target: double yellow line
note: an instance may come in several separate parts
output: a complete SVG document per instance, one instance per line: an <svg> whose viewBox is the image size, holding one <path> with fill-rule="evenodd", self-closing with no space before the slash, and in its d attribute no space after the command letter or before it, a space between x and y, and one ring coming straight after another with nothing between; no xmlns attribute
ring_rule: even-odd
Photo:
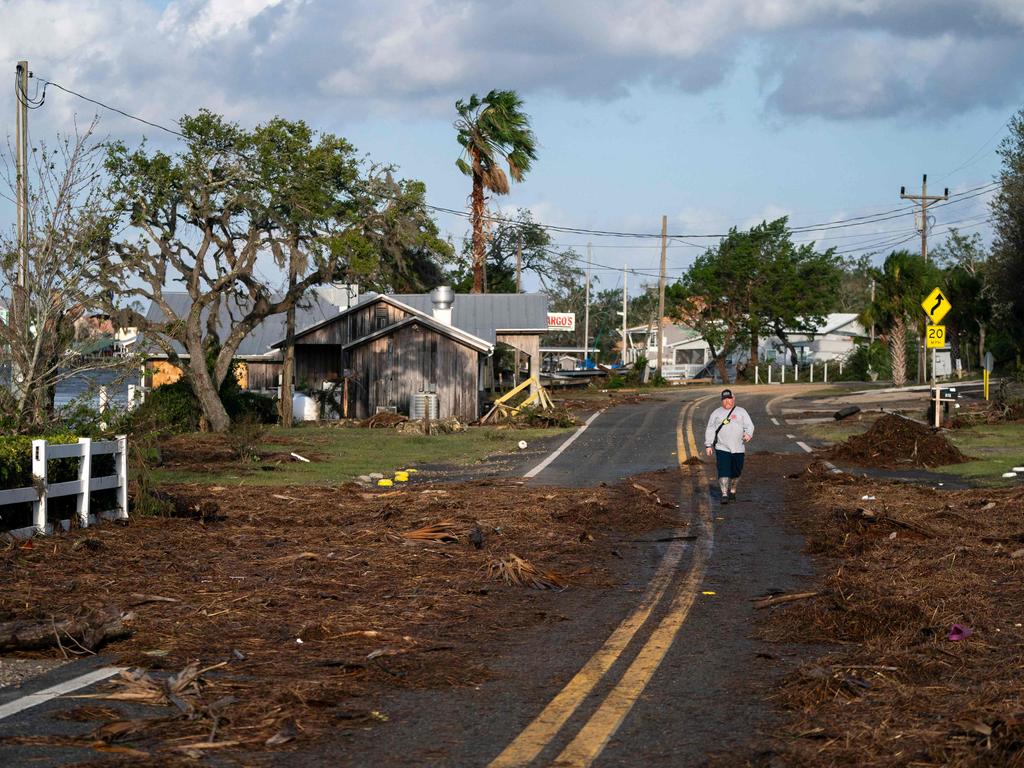
<svg viewBox="0 0 1024 768"><path fill-rule="evenodd" d="M686 618L695 599L713 545L713 532L704 466L700 464L700 472L689 475L692 483L691 495L695 505L696 540L692 560L682 577L675 571L687 546L682 540L672 541L637 606L616 628L602 646L532 722L490 764L490 768L509 768L529 765L554 740L564 725L618 659L675 581L677 587L669 608L618 682L572 740L553 762L560 766L589 766L618 729L663 660ZM708 397L689 402L682 407L676 424L677 456L681 470L688 455L699 456L693 428L694 411Z"/></svg>

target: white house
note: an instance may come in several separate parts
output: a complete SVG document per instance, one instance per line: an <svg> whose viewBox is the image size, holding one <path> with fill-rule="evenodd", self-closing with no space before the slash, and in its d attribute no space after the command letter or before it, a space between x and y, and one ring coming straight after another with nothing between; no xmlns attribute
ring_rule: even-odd
<svg viewBox="0 0 1024 768"><path fill-rule="evenodd" d="M845 358L853 352L858 340L867 339L869 334L858 321L856 313L834 313L826 316L824 322L811 333L795 332L788 334L790 342L793 346L801 363L830 361ZM768 356L774 351L776 358L784 358L789 354L779 338L774 337L767 340L763 347Z"/></svg>
<svg viewBox="0 0 1024 768"><path fill-rule="evenodd" d="M708 345L696 330L682 325L666 323L663 329L663 376L669 380L678 380L695 377L701 374L711 361L711 352ZM645 325L627 328L628 341L625 358L627 364L632 364L642 355L653 365L657 360L657 327Z"/></svg>

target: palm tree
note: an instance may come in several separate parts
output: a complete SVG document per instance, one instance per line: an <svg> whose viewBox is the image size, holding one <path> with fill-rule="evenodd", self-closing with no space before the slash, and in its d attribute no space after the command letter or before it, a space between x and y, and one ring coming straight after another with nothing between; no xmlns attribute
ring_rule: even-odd
<svg viewBox="0 0 1024 768"><path fill-rule="evenodd" d="M915 315L920 314L920 302L927 292L926 285L929 269L920 256L903 250L892 252L886 259L881 269L872 269L872 276L876 283L875 299L861 314L859 320L865 326L876 325L881 328L880 338L886 342L889 352L893 383L897 387L906 386L906 351L907 331L913 324Z"/></svg>
<svg viewBox="0 0 1024 768"><path fill-rule="evenodd" d="M474 93L468 101L457 100L456 107L459 117L454 124L457 131L457 140L464 149L456 163L459 170L472 178L471 209L472 235L473 293L484 292L485 243L484 239L485 189L499 195L508 194L510 187L509 177L516 182L520 182L536 157L534 136L530 128L529 118L521 109L523 102L513 90L500 91L492 90L482 100ZM509 173L507 177L500 165L502 160L506 161Z"/></svg>

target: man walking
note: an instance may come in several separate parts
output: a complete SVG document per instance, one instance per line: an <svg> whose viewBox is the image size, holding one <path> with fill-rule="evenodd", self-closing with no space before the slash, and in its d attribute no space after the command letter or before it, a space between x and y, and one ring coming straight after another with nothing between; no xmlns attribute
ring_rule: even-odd
<svg viewBox="0 0 1024 768"><path fill-rule="evenodd" d="M721 394L721 406L711 414L707 427L705 437L706 452L708 456L715 455L721 496L721 504L727 504L730 500L735 502L738 480L742 471L745 455L745 443L752 439L754 431L754 425L748 413L744 408L736 406L735 398L730 389L724 389Z"/></svg>

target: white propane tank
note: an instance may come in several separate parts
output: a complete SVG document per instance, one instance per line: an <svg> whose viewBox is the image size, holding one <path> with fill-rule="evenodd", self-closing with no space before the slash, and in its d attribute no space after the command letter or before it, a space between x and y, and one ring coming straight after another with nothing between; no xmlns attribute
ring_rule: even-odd
<svg viewBox="0 0 1024 768"><path fill-rule="evenodd" d="M293 397L293 419L295 422L306 421L316 421L318 418L318 405L315 399L303 393L296 393Z"/></svg>

